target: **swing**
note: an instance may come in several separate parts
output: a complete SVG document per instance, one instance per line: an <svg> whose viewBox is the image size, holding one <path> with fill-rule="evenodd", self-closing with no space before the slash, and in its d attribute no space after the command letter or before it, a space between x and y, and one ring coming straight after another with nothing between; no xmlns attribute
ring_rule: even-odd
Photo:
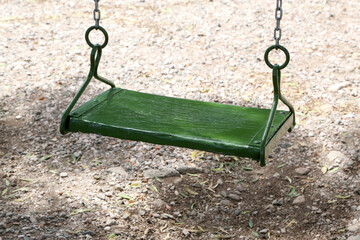
<svg viewBox="0 0 360 240"><path fill-rule="evenodd" d="M85 38L88 45L92 48L90 58L90 70L86 80L69 105L62 116L60 128L60 133L74 132L91 133L123 139L133 140L165 145L169 145L250 158L259 161L261 166L265 166L266 159L286 131L291 131L295 125L295 115L294 108L282 95L280 89L281 70L288 65L290 58L289 51L278 43L281 36L280 21L282 17L282 0L277 0L275 16L277 22L274 34L275 44L267 49L264 56L265 62L272 70L272 77L274 92L274 97L271 109L252 108L223 104L182 99L138 92L114 87L114 83L98 75L98 68L102 53L102 49L106 47L109 38L105 29L99 26L100 14L98 7L99 0L95 0L94 20L95 24L86 31ZM80 97L90 82L92 77L112 87L74 110L72 110ZM280 50L286 55L286 61L281 65L270 63L268 56L273 49ZM93 44L88 37L92 30L100 30L104 35L105 39L103 44ZM288 111L277 110L279 99L288 107Z"/></svg>

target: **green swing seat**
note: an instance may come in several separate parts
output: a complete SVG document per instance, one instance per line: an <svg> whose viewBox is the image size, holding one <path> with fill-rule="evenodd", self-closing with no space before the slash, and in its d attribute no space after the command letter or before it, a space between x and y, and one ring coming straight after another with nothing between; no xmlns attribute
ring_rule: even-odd
<svg viewBox="0 0 360 240"><path fill-rule="evenodd" d="M280 89L280 70L286 66L290 59L288 51L280 45L269 47L265 53L265 62L273 71L274 101L271 109L252 108L223 104L182 99L137 92L118 88L110 81L98 75L97 71L101 57L102 49L106 46L108 39L107 31L99 26L92 26L86 32L86 40L92 48L90 60L90 71L87 79L66 110L62 118L60 129L60 133L74 132L91 133L123 139L141 141L165 145L170 145L250 158L259 161L261 166L265 165L266 158L284 134L295 126L295 115L294 108L282 95ZM72 110L93 77L111 86L110 89L92 99L74 110ZM268 60L268 54L274 48L282 50L286 56L286 62L281 66L271 64ZM105 41L102 45L93 45L89 39L89 34L93 29L100 30L104 33ZM277 110L279 99L288 106L289 111Z"/></svg>

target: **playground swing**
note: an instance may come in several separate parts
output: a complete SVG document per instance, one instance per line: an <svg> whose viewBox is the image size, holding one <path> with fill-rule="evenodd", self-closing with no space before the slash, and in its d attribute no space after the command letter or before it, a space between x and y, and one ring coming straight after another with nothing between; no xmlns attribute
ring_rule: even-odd
<svg viewBox="0 0 360 240"><path fill-rule="evenodd" d="M277 144L286 131L291 131L295 125L295 112L291 104L282 96L280 88L281 69L283 69L288 65L290 58L289 51L278 43L281 38L280 21L282 17L282 0L277 0L275 16L276 20L276 26L274 33L275 44L267 49L264 56L265 62L272 70L272 76L274 92L274 97L271 109L252 108L223 104L190 100L156 95L116 88L114 83L98 75L98 68L103 50L106 46L109 38L105 29L99 26L100 12L98 5L99 0L95 0L95 6L94 15L95 25L87 29L85 36L87 44L92 48L90 58L90 70L86 80L69 105L62 116L60 128L61 133L73 132L92 133L124 139L148 142L158 144L176 146L250 158L259 161L261 166L265 166L266 160L269 154ZM93 77L110 86L111 88L72 111L78 100L90 82ZM280 50L286 55L286 61L281 65L270 63L268 56L273 49ZM93 44L89 38L89 33L95 29L103 32L105 39L103 44ZM288 107L289 111L277 110L279 99Z"/></svg>

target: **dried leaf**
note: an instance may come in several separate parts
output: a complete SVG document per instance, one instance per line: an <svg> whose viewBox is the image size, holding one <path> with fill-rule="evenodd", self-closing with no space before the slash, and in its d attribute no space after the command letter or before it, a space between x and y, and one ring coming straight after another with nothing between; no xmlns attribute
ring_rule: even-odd
<svg viewBox="0 0 360 240"><path fill-rule="evenodd" d="M291 185L292 181L290 177L287 176L285 177Z"/></svg>
<svg viewBox="0 0 360 240"><path fill-rule="evenodd" d="M200 175L196 174L187 173L188 176L195 177L200 177Z"/></svg>
<svg viewBox="0 0 360 240"><path fill-rule="evenodd" d="M336 195L336 198L343 199L347 199L351 197L353 195L340 196L342 195Z"/></svg>
<svg viewBox="0 0 360 240"><path fill-rule="evenodd" d="M142 182L141 181L137 181L135 182L131 184L130 183L130 187L135 187L136 188L140 186L141 186Z"/></svg>
<svg viewBox="0 0 360 240"><path fill-rule="evenodd" d="M257 232L253 231L252 232L253 236L258 237L259 237L259 234Z"/></svg>
<svg viewBox="0 0 360 240"><path fill-rule="evenodd" d="M21 178L19 180L28 182L32 182L34 180L29 179Z"/></svg>
<svg viewBox="0 0 360 240"><path fill-rule="evenodd" d="M2 192L1 196L2 195L3 196L7 193L9 189L7 188L5 188Z"/></svg>
<svg viewBox="0 0 360 240"><path fill-rule="evenodd" d="M124 199L133 200L133 198L123 193L119 193L118 196Z"/></svg>
<svg viewBox="0 0 360 240"><path fill-rule="evenodd" d="M30 194L26 197L23 199L17 199L14 201L18 202L22 202L30 198L31 198L32 194L33 193Z"/></svg>
<svg viewBox="0 0 360 240"><path fill-rule="evenodd" d="M155 180L161 183L162 183L162 181L159 177L155 176L155 178L154 176Z"/></svg>
<svg viewBox="0 0 360 240"><path fill-rule="evenodd" d="M287 165L286 163L279 165L278 168L281 168Z"/></svg>
<svg viewBox="0 0 360 240"><path fill-rule="evenodd" d="M116 238L117 234L116 236L116 233L110 233L112 234L108 235L108 239L111 239Z"/></svg>
<svg viewBox="0 0 360 240"><path fill-rule="evenodd" d="M179 192L180 195L185 198L189 198L188 197L186 194Z"/></svg>
<svg viewBox="0 0 360 240"><path fill-rule="evenodd" d="M212 168L211 170L215 172L220 172L226 170L224 169L224 165L222 162L219 167L220 168Z"/></svg>
<svg viewBox="0 0 360 240"><path fill-rule="evenodd" d="M49 159L53 156L51 155L46 155L42 157L42 159L41 157L39 161L42 162L40 161L44 161Z"/></svg>
<svg viewBox="0 0 360 240"><path fill-rule="evenodd" d="M72 211L69 215L70 216L75 215L80 213L89 212L91 211L91 209L81 208L82 209L77 209Z"/></svg>
<svg viewBox="0 0 360 240"><path fill-rule="evenodd" d="M57 171L51 170L48 171L53 174L57 174Z"/></svg>
<svg viewBox="0 0 360 240"><path fill-rule="evenodd" d="M328 167L327 166L323 166L321 170L324 175L328 170Z"/></svg>
<svg viewBox="0 0 360 240"><path fill-rule="evenodd" d="M253 222L251 218L250 217L249 223L248 223L250 228L253 228Z"/></svg>
<svg viewBox="0 0 360 240"><path fill-rule="evenodd" d="M193 210L196 204L197 203L193 203L191 206L191 210Z"/></svg>
<svg viewBox="0 0 360 240"><path fill-rule="evenodd" d="M156 186L154 185L152 185L153 190L156 192L158 192L158 190Z"/></svg>
<svg viewBox="0 0 360 240"><path fill-rule="evenodd" d="M333 173L339 170L339 167L335 167L337 168L334 168L330 170L329 169L329 173Z"/></svg>
<svg viewBox="0 0 360 240"><path fill-rule="evenodd" d="M200 231L205 232L205 231L201 226L197 226Z"/></svg>
<svg viewBox="0 0 360 240"><path fill-rule="evenodd" d="M292 220L288 223L287 227L291 227L293 224L297 224L297 221L294 219Z"/></svg>
<svg viewBox="0 0 360 240"><path fill-rule="evenodd" d="M198 193L194 191L187 187L184 187L185 190L189 193L193 195L198 195Z"/></svg>
<svg viewBox="0 0 360 240"><path fill-rule="evenodd" d="M253 180L252 183L256 183L259 179L260 178L257 178Z"/></svg>
<svg viewBox="0 0 360 240"><path fill-rule="evenodd" d="M28 191L28 188L24 187L20 188L19 188L13 191L14 193L17 192L23 191L26 192Z"/></svg>
<svg viewBox="0 0 360 240"><path fill-rule="evenodd" d="M246 171L253 171L253 168L249 167L243 167L243 170Z"/></svg>
<svg viewBox="0 0 360 240"><path fill-rule="evenodd" d="M10 186L10 183L6 178L5 182L6 186Z"/></svg>
<svg viewBox="0 0 360 240"><path fill-rule="evenodd" d="M293 197L297 197L299 194L296 193L296 188L294 187L295 188L291 188L291 190L289 194L289 196Z"/></svg>

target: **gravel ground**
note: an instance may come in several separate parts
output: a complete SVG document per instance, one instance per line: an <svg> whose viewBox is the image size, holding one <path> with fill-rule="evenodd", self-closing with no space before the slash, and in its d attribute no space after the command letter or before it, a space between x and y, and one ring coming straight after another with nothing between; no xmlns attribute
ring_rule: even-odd
<svg viewBox="0 0 360 240"><path fill-rule="evenodd" d="M85 30L92 25L93 1L3 0L0 21L0 80L0 240L11 239L309 239L360 239L360 100L360 1L311 0L283 1L284 15L281 25L283 32L281 43L289 49L292 59L282 75L283 94L296 106L297 126L293 132L285 136L269 158L267 167L262 168L252 160L173 147L74 133L63 136L58 132L61 115L87 75L90 51L83 37ZM102 20L100 24L108 30L110 37L109 45L104 49L100 69L101 75L113 80L118 87L169 96L255 107L270 107L272 99L271 72L263 60L264 49L273 44L274 14L275 1L254 0L194 1L126 1L101 1ZM83 102L107 88L103 84L93 81L81 100Z"/></svg>

